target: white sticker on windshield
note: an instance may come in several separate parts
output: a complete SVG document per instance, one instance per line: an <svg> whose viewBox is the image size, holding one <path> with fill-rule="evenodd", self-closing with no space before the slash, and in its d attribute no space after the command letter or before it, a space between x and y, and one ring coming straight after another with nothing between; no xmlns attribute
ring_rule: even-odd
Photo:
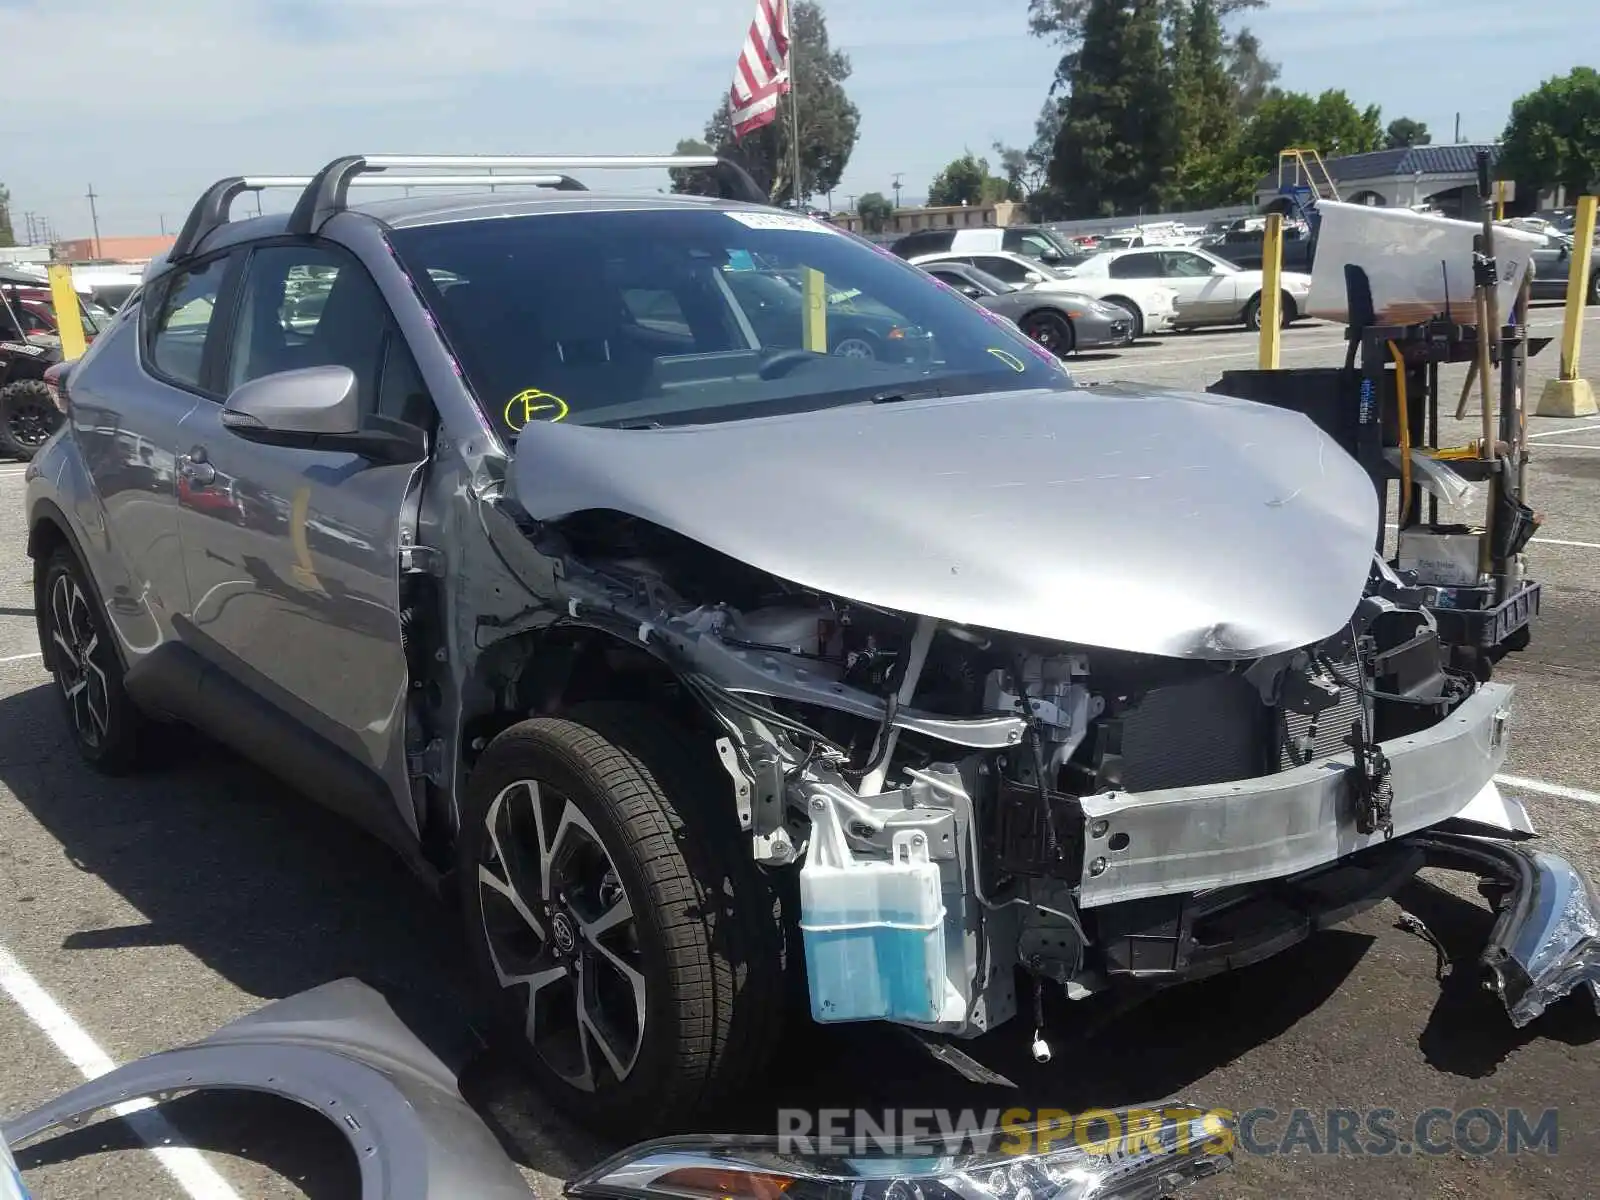
<svg viewBox="0 0 1600 1200"><path fill-rule="evenodd" d="M839 232L832 226L820 220L773 212L728 211L726 215L748 228L764 230L784 230L804 232L835 233Z"/></svg>

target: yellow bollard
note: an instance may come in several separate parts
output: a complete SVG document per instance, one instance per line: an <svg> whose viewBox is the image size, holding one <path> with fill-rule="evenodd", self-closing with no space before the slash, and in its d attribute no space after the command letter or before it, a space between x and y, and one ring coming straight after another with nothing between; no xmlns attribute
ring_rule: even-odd
<svg viewBox="0 0 1600 1200"><path fill-rule="evenodd" d="M1281 280L1283 233L1283 216L1277 212L1267 215L1263 246L1263 279L1259 305L1260 322L1259 367L1263 370L1278 370L1280 365L1282 321L1282 303Z"/></svg>
<svg viewBox="0 0 1600 1200"><path fill-rule="evenodd" d="M71 361L83 356L87 345L78 295L73 287L70 266L59 264L47 268L64 360Z"/></svg>
<svg viewBox="0 0 1600 1200"><path fill-rule="evenodd" d="M824 354L828 353L826 294L826 286L823 272L810 268L803 268L803 348L811 352Z"/></svg>
<svg viewBox="0 0 1600 1200"><path fill-rule="evenodd" d="M1565 417L1588 417L1600 414L1590 382L1579 374L1579 357L1588 290L1599 197L1591 195L1580 198L1577 203L1574 241L1565 308L1565 322L1561 344L1559 378L1546 382L1536 412L1538 416Z"/></svg>

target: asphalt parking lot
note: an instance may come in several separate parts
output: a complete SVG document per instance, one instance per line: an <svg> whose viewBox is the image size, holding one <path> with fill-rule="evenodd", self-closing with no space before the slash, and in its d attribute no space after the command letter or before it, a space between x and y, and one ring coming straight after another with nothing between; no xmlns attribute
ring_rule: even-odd
<svg viewBox="0 0 1600 1200"><path fill-rule="evenodd" d="M566 1124L466 1033L453 920L378 845L201 740L163 772L112 783L79 766L38 660L21 504L23 467L0 462L0 984L0 1092L0 1115L13 1116L100 1069L200 1037L269 1001L348 975L378 987L447 1056L464 1064L463 1086L545 1197L609 1148ZM1051 1064L1033 1065L1021 1019L969 1049L1018 1084L1015 1091L965 1084L877 1027L806 1033L778 1052L770 1093L728 1115L725 1127L773 1131L774 1106L1060 1108L1146 1104L1169 1098L1236 1109L1395 1109L1402 1125L1430 1108L1559 1111L1560 1140L1555 1154L1398 1154L1382 1158L1241 1155L1236 1170L1195 1190L1196 1197L1579 1197L1593 1194L1600 1163L1600 1020L1585 1000L1570 1000L1519 1032L1470 969L1490 925L1488 909L1468 890L1412 885L1393 902L1258 967L1170 994L1091 1033L1063 1005ZM1506 790L1522 796L1551 848L1600 873L1600 420L1533 419L1532 503L1545 517L1529 559L1546 592L1532 645L1499 673L1519 689ZM39 1197L318 1197L354 1196L355 1170L331 1126L278 1100L210 1095L181 1098L129 1120L111 1118L19 1152L19 1162ZM1203 389L1225 369L1254 365L1254 337L1227 330L1158 338L1119 354L1084 354L1073 367L1083 381L1144 381ZM1284 366L1332 365L1343 356L1341 329L1308 323L1285 332ZM1396 926L1402 905L1425 920L1458 966L1440 982L1433 946ZM1533 396L1557 368L1554 345L1531 362ZM1562 310L1543 306L1534 312L1535 333L1556 335ZM1600 355L1600 309L1586 322L1591 361ZM1476 435L1475 409L1460 428L1447 421L1447 442ZM1445 372L1449 396L1460 388L1460 368Z"/></svg>

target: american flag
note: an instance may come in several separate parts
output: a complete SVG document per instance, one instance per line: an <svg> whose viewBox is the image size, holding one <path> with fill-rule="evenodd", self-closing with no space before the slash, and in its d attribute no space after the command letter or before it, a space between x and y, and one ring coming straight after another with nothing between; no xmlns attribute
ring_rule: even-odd
<svg viewBox="0 0 1600 1200"><path fill-rule="evenodd" d="M776 120L778 97L790 90L790 45L789 0L757 0L757 10L740 55L730 96L732 126L737 139Z"/></svg>

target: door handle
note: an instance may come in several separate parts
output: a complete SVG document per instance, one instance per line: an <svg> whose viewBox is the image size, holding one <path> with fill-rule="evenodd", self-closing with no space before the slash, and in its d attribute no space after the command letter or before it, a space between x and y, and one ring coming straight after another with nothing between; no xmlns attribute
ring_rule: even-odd
<svg viewBox="0 0 1600 1200"><path fill-rule="evenodd" d="M178 459L179 474L190 483L203 486L214 482L216 475L215 467L204 461L203 451L196 455L181 455Z"/></svg>

